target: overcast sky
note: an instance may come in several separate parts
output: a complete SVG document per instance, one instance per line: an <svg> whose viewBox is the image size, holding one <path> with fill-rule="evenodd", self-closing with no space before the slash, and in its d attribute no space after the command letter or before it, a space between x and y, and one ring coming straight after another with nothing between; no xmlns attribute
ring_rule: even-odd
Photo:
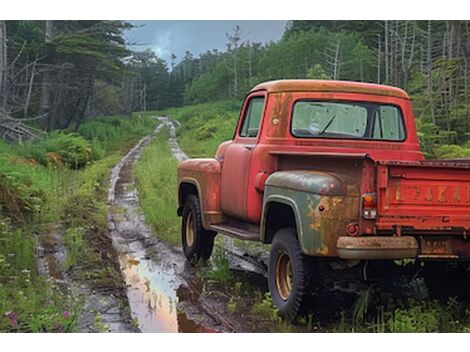
<svg viewBox="0 0 470 352"><path fill-rule="evenodd" d="M221 51L225 51L227 42L226 33L231 33L236 25L239 25L242 31L242 40L262 43L279 40L284 32L286 21L235 21L231 20L223 21L174 21L163 20L159 21L128 21L137 27L125 33L126 40L131 44L131 48L135 50L144 50L149 48L155 51L158 56L170 63L170 57L173 52L177 56L177 62L183 57L186 50L190 50L195 57L207 50L217 49Z"/></svg>

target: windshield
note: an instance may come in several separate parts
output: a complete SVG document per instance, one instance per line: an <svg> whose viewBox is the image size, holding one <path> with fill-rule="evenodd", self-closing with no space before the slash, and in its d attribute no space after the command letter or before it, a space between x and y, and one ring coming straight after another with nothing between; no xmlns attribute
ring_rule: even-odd
<svg viewBox="0 0 470 352"><path fill-rule="evenodd" d="M405 139L405 132L401 110L397 106L376 103L350 102L299 101L295 103L292 119L292 134L297 137L353 138L358 139L390 140L401 141Z"/></svg>

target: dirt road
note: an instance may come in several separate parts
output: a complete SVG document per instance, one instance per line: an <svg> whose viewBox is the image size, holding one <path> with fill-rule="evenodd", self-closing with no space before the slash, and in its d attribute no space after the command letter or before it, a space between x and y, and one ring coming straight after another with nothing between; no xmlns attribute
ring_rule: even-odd
<svg viewBox="0 0 470 352"><path fill-rule="evenodd" d="M109 195L110 210L108 219L114 247L118 253L121 268L127 288L127 294L131 314L139 331L146 332L178 332L235 331L234 327L220 315L211 303L200 297L200 283L192 269L187 263L181 251L160 241L153 235L138 210L138 199L133 172L133 165L140 155L144 146L150 142L153 136L147 136L140 141L121 161L112 171ZM175 123L169 119L159 118L161 122L153 135L158 134L163 127L168 127L170 134L170 148L177 159L182 160L188 157L181 151L175 139Z"/></svg>

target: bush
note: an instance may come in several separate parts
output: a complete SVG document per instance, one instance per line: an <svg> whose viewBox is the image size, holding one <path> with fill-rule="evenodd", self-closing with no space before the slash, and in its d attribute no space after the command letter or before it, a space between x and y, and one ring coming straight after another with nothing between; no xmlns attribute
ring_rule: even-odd
<svg viewBox="0 0 470 352"><path fill-rule="evenodd" d="M77 133L70 133L54 132L45 139L39 142L35 141L28 144L23 148L23 153L24 157L31 158L35 160L39 163L46 166L59 166L63 164L74 170L81 169L93 161L99 159L102 153L99 147L93 145Z"/></svg>
<svg viewBox="0 0 470 352"><path fill-rule="evenodd" d="M468 148L456 145L444 145L437 148L436 152L436 156L439 158L470 158L470 148Z"/></svg>

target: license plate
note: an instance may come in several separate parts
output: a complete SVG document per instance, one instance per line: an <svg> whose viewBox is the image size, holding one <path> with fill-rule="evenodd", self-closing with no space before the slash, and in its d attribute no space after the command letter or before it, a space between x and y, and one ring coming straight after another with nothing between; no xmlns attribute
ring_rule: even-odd
<svg viewBox="0 0 470 352"><path fill-rule="evenodd" d="M441 255L452 254L452 250L450 240L444 239L422 239L421 242L421 253L423 254L434 255Z"/></svg>

